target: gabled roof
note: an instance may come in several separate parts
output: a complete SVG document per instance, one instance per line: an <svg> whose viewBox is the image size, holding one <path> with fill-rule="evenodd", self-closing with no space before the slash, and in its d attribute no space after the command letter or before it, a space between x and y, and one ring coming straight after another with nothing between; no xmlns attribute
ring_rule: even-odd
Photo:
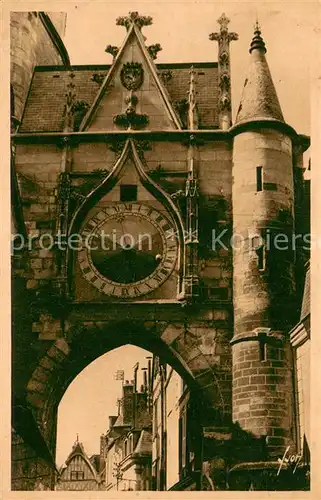
<svg viewBox="0 0 321 500"><path fill-rule="evenodd" d="M78 437L76 441L74 444L71 452L65 462L65 466L61 466L60 473L63 473L64 470L70 463L75 457L80 455L82 458L86 463L90 469L94 477L95 478L96 478L97 472L94 467L86 453L84 449L84 447L82 443L78 441Z"/></svg>
<svg viewBox="0 0 321 500"><path fill-rule="evenodd" d="M143 36L138 27L133 23L128 30L127 35L122 46L118 52L110 69L106 77L95 98L93 103L83 120L79 129L80 131L88 129L93 122L98 109L106 93L112 94L114 91L109 89L111 82L117 71L120 67L121 63L134 62L133 60L129 60L129 56L126 52L128 47L133 44L137 44L137 49L135 55L135 59L142 58L146 64L148 72L158 91L163 107L164 113L166 114L172 129L181 129L181 123L173 108L166 90L157 73L156 67L145 46ZM119 94L119 89L115 89L114 92Z"/></svg>
<svg viewBox="0 0 321 500"><path fill-rule="evenodd" d="M265 56L266 50L265 44L261 36L261 32L257 24L255 29L254 36L251 43L250 50L250 64L244 86L240 104L234 124L238 124L246 121L255 120L271 120L284 121L283 115L281 109L267 61Z"/></svg>

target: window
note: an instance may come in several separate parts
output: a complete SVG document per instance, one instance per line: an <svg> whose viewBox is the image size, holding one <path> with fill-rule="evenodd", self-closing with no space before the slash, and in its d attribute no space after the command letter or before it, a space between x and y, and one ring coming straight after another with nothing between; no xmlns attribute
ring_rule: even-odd
<svg viewBox="0 0 321 500"><path fill-rule="evenodd" d="M251 240L251 245L253 250L255 250L261 246L263 241L261 236L258 234L254 236L253 236Z"/></svg>
<svg viewBox="0 0 321 500"><path fill-rule="evenodd" d="M124 202L137 201L137 185L127 185L123 184L125 185L120 185L120 201Z"/></svg>
<svg viewBox="0 0 321 500"><path fill-rule="evenodd" d="M262 166L258 166L256 169L256 178L257 188L257 192L262 191L263 187L263 168Z"/></svg>
<svg viewBox="0 0 321 500"><path fill-rule="evenodd" d="M83 480L84 478L84 472L82 471L71 471L71 480Z"/></svg>
<svg viewBox="0 0 321 500"><path fill-rule="evenodd" d="M259 351L260 361L266 361L267 359L267 344L265 340L266 339L262 337L260 338L259 339Z"/></svg>
<svg viewBox="0 0 321 500"><path fill-rule="evenodd" d="M265 249L264 245L260 245L256 250L258 262L258 267L259 271L264 271L265 269Z"/></svg>
<svg viewBox="0 0 321 500"><path fill-rule="evenodd" d="M228 288L221 288L209 287L208 290L208 298L211 300L219 300L217 301L224 300L222 301L228 300Z"/></svg>

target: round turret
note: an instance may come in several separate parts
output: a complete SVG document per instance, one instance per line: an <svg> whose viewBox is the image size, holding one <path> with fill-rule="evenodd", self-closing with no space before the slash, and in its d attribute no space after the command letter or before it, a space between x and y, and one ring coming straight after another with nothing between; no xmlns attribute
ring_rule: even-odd
<svg viewBox="0 0 321 500"><path fill-rule="evenodd" d="M232 201L233 199L233 266L234 336L231 342L233 357L233 421L239 423L241 428L257 436L264 436L270 457L282 456L287 445L292 443L290 432L291 426L292 389L290 348L286 334L290 327L295 295L293 238L294 232L294 198L292 144L288 126L284 122L283 117L265 57L266 47L257 26L250 49L251 63L234 129Z"/></svg>

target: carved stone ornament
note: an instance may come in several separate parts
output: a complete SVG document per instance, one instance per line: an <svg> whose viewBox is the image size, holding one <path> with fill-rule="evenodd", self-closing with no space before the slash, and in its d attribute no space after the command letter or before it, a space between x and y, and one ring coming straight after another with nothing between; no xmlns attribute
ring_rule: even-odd
<svg viewBox="0 0 321 500"><path fill-rule="evenodd" d="M155 59L156 61L158 52L162 50L162 48L160 44L158 43L156 44L154 44L147 47L149 54L154 61Z"/></svg>
<svg viewBox="0 0 321 500"><path fill-rule="evenodd" d="M135 110L131 109L127 109L125 114L116 115L113 119L114 123L119 126L124 128L131 129L129 128L139 129L144 127L149 123L149 119L147 115L143 114L136 114Z"/></svg>
<svg viewBox="0 0 321 500"><path fill-rule="evenodd" d="M129 62L123 65L120 76L121 82L124 87L129 90L136 90L141 87L144 79L144 73L143 68L141 63Z"/></svg>
<svg viewBox="0 0 321 500"><path fill-rule="evenodd" d="M110 150L114 152L115 152L116 158L117 159L120 157L125 145L126 141L125 140L121 140L113 139L109 147Z"/></svg>
<svg viewBox="0 0 321 500"><path fill-rule="evenodd" d="M117 46L109 45L108 45L105 50L105 52L111 54L113 57L114 58L117 56L119 49Z"/></svg>
<svg viewBox="0 0 321 500"><path fill-rule="evenodd" d="M91 80L98 84L99 85L101 85L103 81L104 80L106 75L103 73L94 73L92 76Z"/></svg>
<svg viewBox="0 0 321 500"><path fill-rule="evenodd" d="M220 76L220 81L219 83L220 89L229 90L230 88L230 77L228 73L222 73Z"/></svg>
<svg viewBox="0 0 321 500"><path fill-rule="evenodd" d="M129 29L132 24L134 24L140 29L144 26L148 26L152 25L152 17L148 16L142 16L136 11L132 11L134 12L129 12L128 16L123 16L116 19L116 25L124 26L127 30Z"/></svg>
<svg viewBox="0 0 321 500"><path fill-rule="evenodd" d="M167 70L159 72L159 75L164 83L165 84L169 82L172 78L172 71L168 70Z"/></svg>
<svg viewBox="0 0 321 500"><path fill-rule="evenodd" d="M229 97L225 95L226 96L221 97L219 104L219 107L220 111L225 111L223 110L230 111L231 111L231 102Z"/></svg>

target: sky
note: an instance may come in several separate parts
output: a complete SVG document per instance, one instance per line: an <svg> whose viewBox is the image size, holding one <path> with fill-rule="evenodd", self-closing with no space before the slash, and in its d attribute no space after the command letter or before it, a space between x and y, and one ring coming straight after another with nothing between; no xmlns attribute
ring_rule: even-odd
<svg viewBox="0 0 321 500"><path fill-rule="evenodd" d="M258 17L267 49L267 57L284 115L286 121L299 132L309 134L310 128L310 93L311 65L315 59L316 38L320 31L320 10L318 2L236 2L191 1L177 2L160 1L156 3L148 0L144 2L106 2L95 1L78 3L69 9L64 41L69 52L72 64L111 64L112 56L104 52L108 44L120 46L125 36L125 27L116 26L115 19L131 11L136 10L143 15L153 16L153 26L143 27L143 32L147 39L147 44L160 43L163 49L158 55L157 62L194 62L217 61L217 42L209 41L209 34L219 30L217 20L224 11L230 20L229 29L239 34L239 40L231 42L232 99L234 116L238 107L249 61L248 49L253 33L254 22Z"/></svg>
<svg viewBox="0 0 321 500"><path fill-rule="evenodd" d="M89 456L99 452L100 440L100 435L108 430L108 415L118 415L117 398L121 398L122 388L122 382L114 379L117 370L125 370L125 380L133 380L133 368L136 362L139 362L138 381L138 388L143 383L143 376L140 369L147 366L146 356L151 356L150 352L131 345L126 345L103 355L87 366L74 380L68 388L60 403L58 411L58 427L56 461L57 465L62 465L71 451L78 434L79 438Z"/></svg>
<svg viewBox="0 0 321 500"><path fill-rule="evenodd" d="M142 28L148 44L160 43L163 49L158 55L157 62L196 62L217 61L217 43L209 41L209 34L220 29L216 21L224 11L230 19L229 30L239 33L239 40L231 43L231 57L233 117L238 107L249 61L248 49L253 33L254 22L258 16L267 49L267 58L285 119L291 125L300 133L310 135L310 82L313 78L316 38L320 31L320 13L317 2L268 2L264 3L187 1L181 2L102 2L90 0L91 2L68 3L66 32L64 40L73 65L98 64L111 64L111 56L103 51L108 44L120 46L125 36L125 28L115 25L116 18L136 9L140 14L153 16L153 26ZM89 455L99 452L99 436L108 429L108 416L117 412L116 401L121 394L121 382L112 379L117 369L125 369L125 379L132 379L132 368L137 361L143 363L147 352L132 346L125 346L101 357L87 367L69 386L59 406L56 464L61 465L69 454L77 434Z"/></svg>

